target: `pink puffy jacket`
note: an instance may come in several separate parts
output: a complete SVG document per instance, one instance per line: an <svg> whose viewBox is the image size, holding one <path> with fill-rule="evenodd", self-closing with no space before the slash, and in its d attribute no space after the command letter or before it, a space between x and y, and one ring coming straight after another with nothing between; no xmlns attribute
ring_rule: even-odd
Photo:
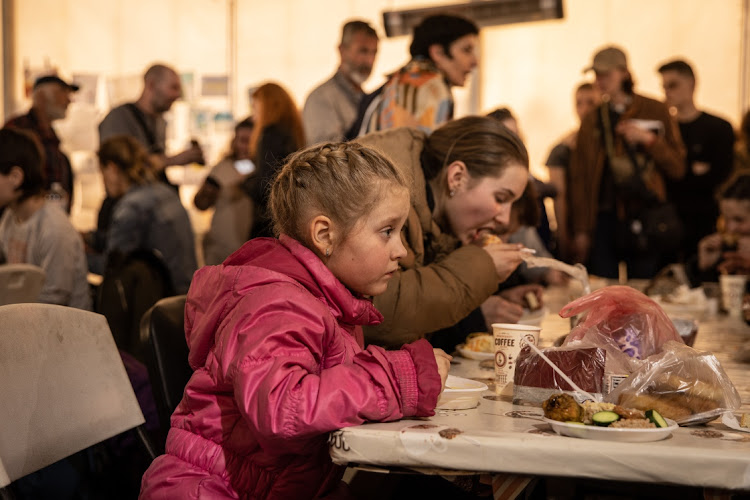
<svg viewBox="0 0 750 500"><path fill-rule="evenodd" d="M164 454L156 459L143 476L140 499L202 498L297 499L324 497L337 489L343 470L329 460L327 432L367 421L387 421L409 416L432 416L441 385L431 346L424 339L393 352L372 346L364 351L361 325L377 324L383 318L369 301L353 296L312 252L293 239L283 236L278 240L262 238L248 242L219 266L205 266L195 274L188 296L185 315L190 364L195 371L173 416Z"/></svg>

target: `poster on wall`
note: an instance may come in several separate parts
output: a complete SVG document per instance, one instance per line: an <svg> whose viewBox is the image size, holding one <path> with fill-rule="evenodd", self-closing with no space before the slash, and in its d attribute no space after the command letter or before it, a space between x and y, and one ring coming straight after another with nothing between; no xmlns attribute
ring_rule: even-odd
<svg viewBox="0 0 750 500"><path fill-rule="evenodd" d="M182 99L188 103L192 103L195 98L195 82L194 73L190 72L185 72L180 74L180 77L182 89Z"/></svg>
<svg viewBox="0 0 750 500"><path fill-rule="evenodd" d="M201 86L201 95L204 97L227 97L229 94L229 80L227 75L207 75L202 77Z"/></svg>
<svg viewBox="0 0 750 500"><path fill-rule="evenodd" d="M72 81L79 86L79 91L76 93L75 98L76 102L93 106L96 106L96 101L99 78L99 74L79 73L74 73L72 76Z"/></svg>

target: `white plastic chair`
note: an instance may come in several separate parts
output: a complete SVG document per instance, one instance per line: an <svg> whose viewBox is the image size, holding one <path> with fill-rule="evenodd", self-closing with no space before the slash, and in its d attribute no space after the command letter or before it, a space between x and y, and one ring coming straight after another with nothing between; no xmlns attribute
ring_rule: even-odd
<svg viewBox="0 0 750 500"><path fill-rule="evenodd" d="M40 267L29 264L4 264L0 266L0 305L23 303L37 302L45 280L45 271Z"/></svg>
<svg viewBox="0 0 750 500"><path fill-rule="evenodd" d="M144 423L144 418L104 316L68 307L44 304L13 304L0 307L0 487L99 442Z"/></svg>

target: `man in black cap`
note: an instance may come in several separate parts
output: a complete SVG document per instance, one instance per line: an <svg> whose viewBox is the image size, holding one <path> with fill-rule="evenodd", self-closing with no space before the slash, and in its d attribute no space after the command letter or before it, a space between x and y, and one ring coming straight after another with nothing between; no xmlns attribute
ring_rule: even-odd
<svg viewBox="0 0 750 500"><path fill-rule="evenodd" d="M73 173L69 159L60 149L60 141L52 126L53 121L65 118L67 108L71 101L70 94L80 89L77 85L69 83L54 75L47 75L37 79L33 85L32 100L31 108L27 114L13 117L5 124L4 128L15 128L29 130L37 136L43 148L45 156L44 172L45 176L45 188L48 192L48 197L60 201L64 208L69 212L73 193Z"/></svg>

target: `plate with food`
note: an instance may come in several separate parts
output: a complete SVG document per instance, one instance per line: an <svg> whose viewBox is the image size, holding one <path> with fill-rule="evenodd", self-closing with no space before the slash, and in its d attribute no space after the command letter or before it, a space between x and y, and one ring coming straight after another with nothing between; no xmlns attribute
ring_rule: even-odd
<svg viewBox="0 0 750 500"><path fill-rule="evenodd" d="M655 410L642 411L622 407L614 404L589 401L579 404L570 394L555 394L543 403L545 415L544 419L558 435L578 438L620 442L644 442L657 441L667 438L678 426L676 422L662 416Z"/></svg>
<svg viewBox="0 0 750 500"><path fill-rule="evenodd" d="M457 351L465 358L479 360L486 360L494 358L494 338L492 334L484 333L473 333L468 335L464 344L460 344L456 346Z"/></svg>

